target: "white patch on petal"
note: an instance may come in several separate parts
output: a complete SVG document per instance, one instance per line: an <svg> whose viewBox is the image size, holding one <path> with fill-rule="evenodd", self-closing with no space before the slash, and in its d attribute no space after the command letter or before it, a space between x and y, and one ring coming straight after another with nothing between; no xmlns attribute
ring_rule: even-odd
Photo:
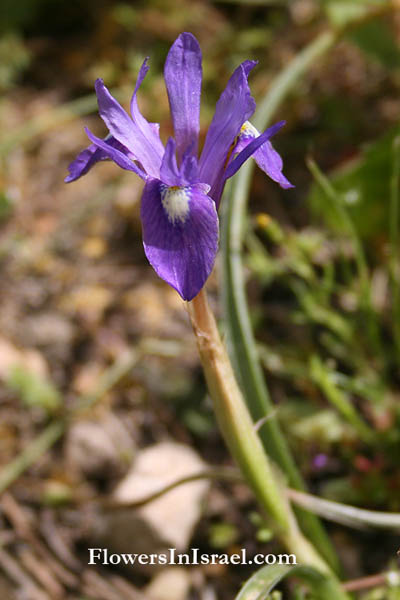
<svg viewBox="0 0 400 600"><path fill-rule="evenodd" d="M190 192L190 187L180 187L176 186L170 187L163 185L161 187L161 199L163 207L167 215L169 221L174 225L178 223L184 223L188 216L190 210L189 206Z"/></svg>
<svg viewBox="0 0 400 600"><path fill-rule="evenodd" d="M242 137L247 137L256 138L260 135L258 131L249 121L245 121L241 128L239 136Z"/></svg>

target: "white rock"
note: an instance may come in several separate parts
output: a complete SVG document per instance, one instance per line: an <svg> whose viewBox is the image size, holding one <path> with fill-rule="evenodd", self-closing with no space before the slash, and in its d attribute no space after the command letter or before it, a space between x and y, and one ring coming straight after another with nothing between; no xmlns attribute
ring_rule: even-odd
<svg viewBox="0 0 400 600"><path fill-rule="evenodd" d="M183 567L172 567L168 568L165 568L157 574L145 588L145 596L151 600L184 600L187 598L191 584L191 578L189 570Z"/></svg>
<svg viewBox="0 0 400 600"><path fill-rule="evenodd" d="M99 521L98 539L111 551L119 553L161 553L170 548L175 548L179 553L187 548L194 529L201 515L202 502L209 487L209 480L199 480L180 485L152 501L136 509L130 508L107 511ZM132 503L156 492L180 478L204 471L205 465L196 452L186 445L172 442L162 442L139 452L131 469L114 492L113 499L119 503ZM144 571L154 570L157 566L150 566L143 569L143 565L136 565Z"/></svg>

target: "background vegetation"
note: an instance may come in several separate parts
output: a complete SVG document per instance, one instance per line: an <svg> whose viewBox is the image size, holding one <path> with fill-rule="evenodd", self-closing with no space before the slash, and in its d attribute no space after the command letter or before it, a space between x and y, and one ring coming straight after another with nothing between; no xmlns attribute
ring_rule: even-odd
<svg viewBox="0 0 400 600"><path fill-rule="evenodd" d="M69 162L85 144L84 123L101 136L105 132L96 110L93 82L100 75L127 105L142 59L149 55L151 69L141 89L140 106L150 121L160 122L164 140L172 131L161 69L170 44L182 30L194 33L202 46L204 75L201 123L204 138L216 101L233 69L246 57L260 61L250 80L253 95L262 106L275 79L311 43L327 33L334 36L328 52L320 52L293 85L273 115L288 122L274 143L284 159L286 175L297 187L285 192L257 171L252 179L244 237L243 270L252 328L276 417L312 494L369 509L400 512L400 320L399 203L400 15L395 2L353 0L229 1L150 0L146 2L27 0L3 0L0 7L0 228L1 293L0 330L0 491L2 495L0 523L0 598L56 598L55 589L33 566L47 552L48 577L59 585L59 598L138 598L152 575L105 568L87 570L87 512L93 499L107 498L128 468L135 452L163 440L176 440L194 448L208 465L231 465L217 431L183 303L150 269L143 254L139 213L140 181L106 162L73 185L63 184ZM220 481L214 484L190 545L206 551L232 552L240 546L259 553L280 551L256 511L252 497L243 485ZM341 561L345 580L396 569L397 535L326 524ZM197 570L191 581L192 596L232 598L254 569L245 566ZM229 303L221 301L227 285L225 259L221 257L208 286L215 308L229 332ZM104 459L104 444L99 442L111 419L131 440ZM85 450L79 454L71 429L77 421L96 424L96 434L87 433ZM371 599L399 598L399 589L380 586L362 596ZM91 456L99 458L95 468L87 467Z"/></svg>

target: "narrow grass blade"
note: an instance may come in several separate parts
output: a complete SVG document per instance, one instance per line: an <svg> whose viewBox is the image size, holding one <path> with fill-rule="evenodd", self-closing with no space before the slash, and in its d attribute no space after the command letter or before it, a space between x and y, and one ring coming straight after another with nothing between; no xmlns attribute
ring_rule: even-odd
<svg viewBox="0 0 400 600"><path fill-rule="evenodd" d="M371 344L375 350L376 356L384 356L383 344L382 345L377 317L371 301L371 290L368 266L363 246L357 231L351 218L340 196L329 180L320 169L313 159L308 158L307 165L316 182L331 202L343 225L344 230L350 238L353 244L358 274L360 282L360 305L365 311L367 319L366 328L369 338Z"/></svg>
<svg viewBox="0 0 400 600"><path fill-rule="evenodd" d="M310 358L310 374L313 381L318 386L325 396L327 400L331 403L347 422L352 425L357 432L361 440L369 444L373 443L377 440L374 432L363 420L359 415L350 400L347 394L340 389L336 384L334 380L334 374L322 361L319 356L315 354Z"/></svg>

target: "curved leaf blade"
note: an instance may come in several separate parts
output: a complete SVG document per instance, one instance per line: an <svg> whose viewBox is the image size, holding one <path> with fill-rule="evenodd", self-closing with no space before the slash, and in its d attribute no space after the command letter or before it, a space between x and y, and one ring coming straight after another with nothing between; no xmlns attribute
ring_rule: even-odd
<svg viewBox="0 0 400 600"><path fill-rule="evenodd" d="M312 593L315 600L344 600L348 597L345 591L341 589L337 580L332 576L323 574L313 568L307 566L299 565L292 566L288 565L267 565L251 576L244 585L234 600L266 600L277 585L282 582L285 578L295 576L306 584Z"/></svg>

